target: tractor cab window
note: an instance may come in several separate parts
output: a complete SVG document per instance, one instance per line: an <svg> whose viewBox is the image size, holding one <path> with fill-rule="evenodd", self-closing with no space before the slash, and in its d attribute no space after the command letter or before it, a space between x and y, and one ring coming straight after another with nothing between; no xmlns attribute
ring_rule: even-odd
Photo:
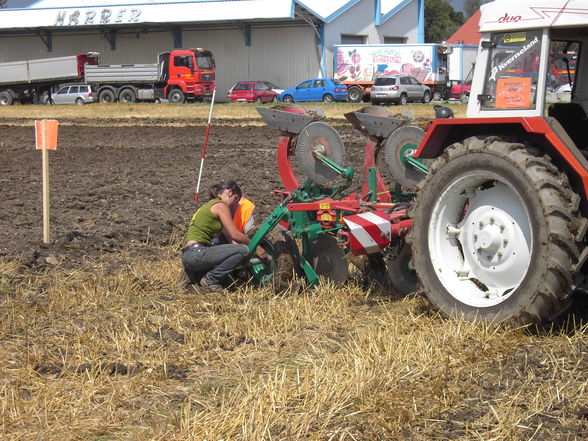
<svg viewBox="0 0 588 441"><path fill-rule="evenodd" d="M580 48L580 43L572 41L558 41L554 40L551 44L549 54L549 63L547 83L547 87L550 94L547 99L552 102L561 102L559 101L569 102L571 98L571 94L575 78L577 61Z"/></svg>
<svg viewBox="0 0 588 441"><path fill-rule="evenodd" d="M484 42L489 53L489 60L488 69L486 73L481 105L483 109L534 109L536 105L536 90L540 60L541 36L541 30L493 34L490 42Z"/></svg>

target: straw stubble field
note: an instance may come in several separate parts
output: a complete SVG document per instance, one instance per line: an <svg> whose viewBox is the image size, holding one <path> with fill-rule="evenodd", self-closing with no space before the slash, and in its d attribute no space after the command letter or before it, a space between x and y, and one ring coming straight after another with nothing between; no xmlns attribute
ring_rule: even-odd
<svg viewBox="0 0 588 441"><path fill-rule="evenodd" d="M277 294L247 285L228 295L185 292L176 288L181 235L194 208L192 200L207 106L93 106L79 108L16 107L2 110L0 164L0 438L4 440L431 440L580 440L588 438L588 365L586 308L580 306L550 329L511 329L447 320L430 311L427 302L416 294L403 298L354 276L343 288L324 283L316 290ZM258 224L274 205L269 191L280 186L274 155L278 133L263 126L251 106L221 105L216 110L202 187L222 178L235 177L258 205ZM54 117L61 121L59 149L51 154L52 244L42 246L40 155L32 149L32 119ZM363 141L340 116L353 106L328 105L326 112L345 142L350 165L360 165ZM430 106L411 106L418 116L428 117Z"/></svg>

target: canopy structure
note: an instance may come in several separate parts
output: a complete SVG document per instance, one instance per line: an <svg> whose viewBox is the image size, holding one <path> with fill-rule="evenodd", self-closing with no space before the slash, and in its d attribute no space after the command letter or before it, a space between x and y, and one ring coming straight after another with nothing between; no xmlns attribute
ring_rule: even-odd
<svg viewBox="0 0 588 441"><path fill-rule="evenodd" d="M362 0L170 0L133 1L125 0L97 0L85 2L78 0L39 0L25 8L0 10L0 29L37 28L49 29L69 27L87 27L157 23L202 23L259 20L293 20L296 16L296 6L311 15L313 20L325 23L331 22ZM374 23L381 24L414 0L376 0Z"/></svg>

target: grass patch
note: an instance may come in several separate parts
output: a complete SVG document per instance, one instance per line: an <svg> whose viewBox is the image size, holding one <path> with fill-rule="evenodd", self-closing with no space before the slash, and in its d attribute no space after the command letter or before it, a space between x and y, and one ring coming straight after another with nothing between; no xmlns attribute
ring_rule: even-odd
<svg viewBox="0 0 588 441"><path fill-rule="evenodd" d="M245 288L228 295L182 293L174 287L178 269L177 257L171 250L159 249L160 259L143 259L114 254L75 270L58 268L43 274L31 274L15 263L0 263L0 276L12 294L0 298L0 438L4 440L98 440L205 439L248 440L341 439L372 440L383 439L580 440L587 434L588 385L587 328L579 326L571 333L553 331L541 336L527 331L449 320L423 311L419 296L396 300L376 289L367 297L359 286L336 287L324 283L319 289L276 296L264 289Z"/></svg>
<svg viewBox="0 0 588 441"><path fill-rule="evenodd" d="M69 119L108 120L102 124L113 125L128 125L143 124L137 119L146 119L165 120L167 125L184 125L192 120L207 120L210 108L210 103L196 103L180 105L169 104L129 103L102 104L94 103L86 106L68 105L53 106L33 105L24 105L4 106L0 107L0 117L7 119L4 124L19 123L23 122L11 122L10 119L52 119L65 120ZM219 103L214 105L213 118L217 123L225 119L248 119L258 121L262 124L261 119L256 110L257 104L239 103ZM344 114L371 105L354 103L310 103L299 103L307 107L322 107L328 119L344 119ZM386 108L393 114L409 109L417 118L434 118L434 109L432 104L410 104L406 106L390 106ZM457 117L464 117L467 105L452 102L445 104L451 107ZM271 107L273 104L266 104L262 107ZM94 120L92 124L101 124Z"/></svg>

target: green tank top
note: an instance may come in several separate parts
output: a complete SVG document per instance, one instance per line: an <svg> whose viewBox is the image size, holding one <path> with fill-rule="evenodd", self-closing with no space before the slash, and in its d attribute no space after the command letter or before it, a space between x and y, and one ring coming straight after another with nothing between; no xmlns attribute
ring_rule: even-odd
<svg viewBox="0 0 588 441"><path fill-rule="evenodd" d="M212 239L220 236L223 228L220 219L211 212L211 207L216 204L223 202L218 199L213 199L202 206L193 216L187 231L184 242L185 243L191 240L209 245L211 244Z"/></svg>

